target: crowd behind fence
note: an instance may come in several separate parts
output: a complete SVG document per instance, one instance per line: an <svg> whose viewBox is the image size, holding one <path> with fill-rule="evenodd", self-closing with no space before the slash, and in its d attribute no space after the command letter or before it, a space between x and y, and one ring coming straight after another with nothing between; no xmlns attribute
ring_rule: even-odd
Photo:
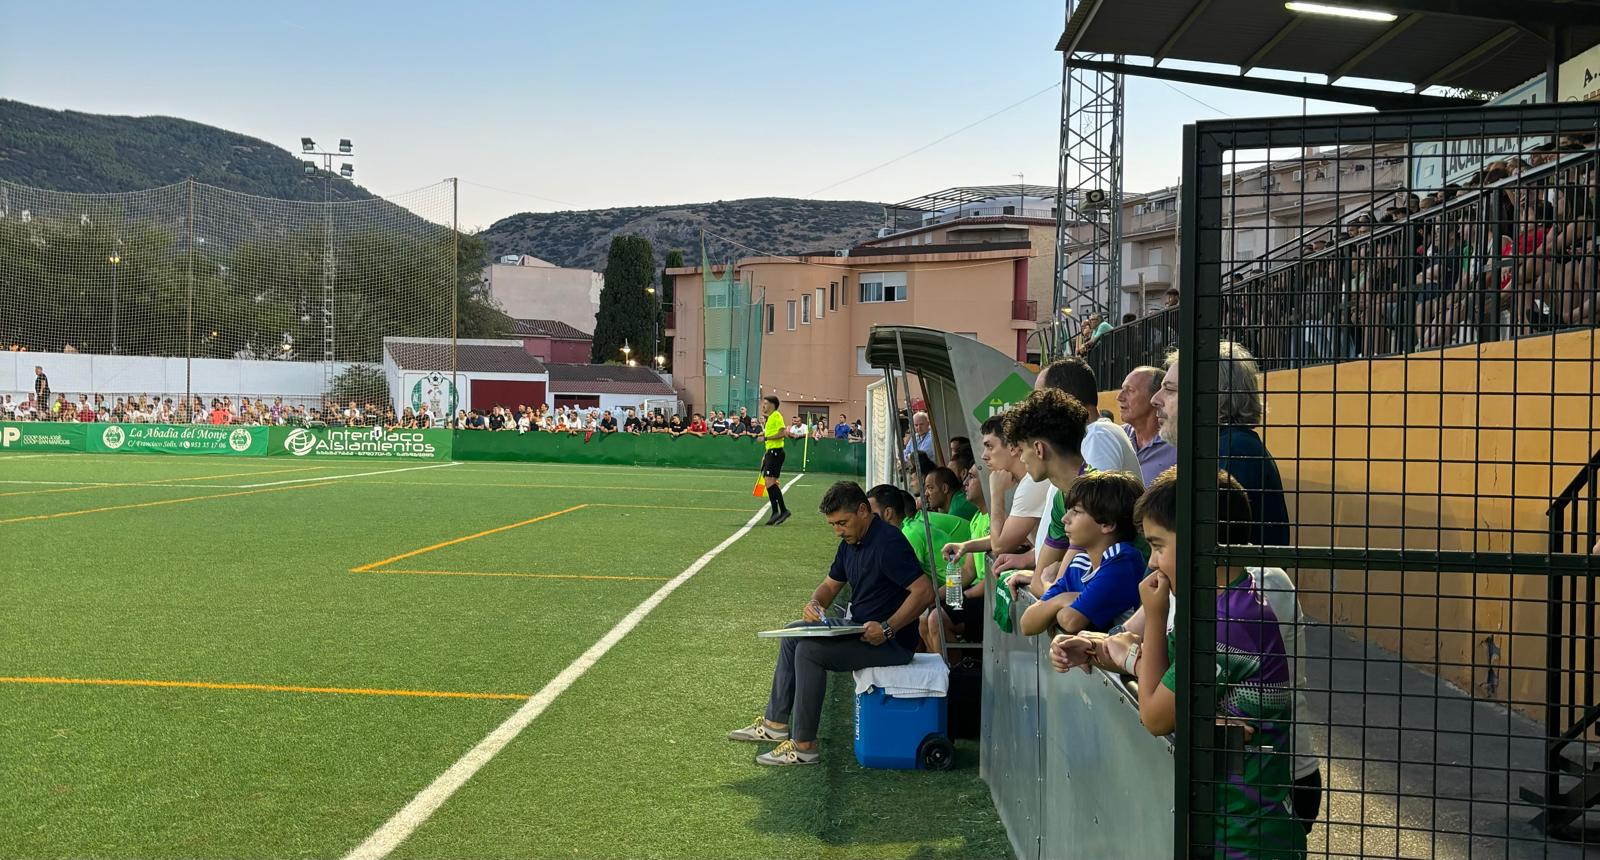
<svg viewBox="0 0 1600 860"><path fill-rule="evenodd" d="M1223 335L1252 349L1265 370L1296 368L1514 338L1594 325L1597 320L1597 154L1594 134L1573 134L1519 155L1491 162L1467 183L1421 194L1399 189L1394 206L1377 216L1362 210L1335 224L1309 228L1297 239L1257 260L1234 262L1223 286ZM1173 307L1117 327L1098 338L1086 354L1102 379L1119 378L1137 366L1152 363L1177 345L1178 309Z"/></svg>

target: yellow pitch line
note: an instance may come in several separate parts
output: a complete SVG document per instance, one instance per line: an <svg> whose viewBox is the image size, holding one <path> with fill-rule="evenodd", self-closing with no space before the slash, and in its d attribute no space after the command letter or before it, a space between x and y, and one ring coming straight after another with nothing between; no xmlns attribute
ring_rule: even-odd
<svg viewBox="0 0 1600 860"><path fill-rule="evenodd" d="M507 577L564 580L656 581L667 581L670 577L614 575L556 574L502 572L444 571L401 569L383 569L362 571L352 570L352 573L425 575L456 576Z"/></svg>
<svg viewBox="0 0 1600 860"><path fill-rule="evenodd" d="M525 694L513 694L393 689L319 687L285 685L129 679L71 678L49 677L0 677L0 683L139 687L245 691L417 697L524 701L530 697Z"/></svg>
<svg viewBox="0 0 1600 860"><path fill-rule="evenodd" d="M211 499L224 498L287 490L326 486L335 482L326 482L213 494L175 499L161 500L47 514L33 515L0 520L0 525L21 522L44 520L88 514L166 505Z"/></svg>
<svg viewBox="0 0 1600 860"><path fill-rule="evenodd" d="M365 573L403 559L415 556L474 539L549 519L588 507L585 503L529 519L442 542L426 547L414 550L379 561L351 569L351 573ZM318 483L310 486L320 486Z"/></svg>

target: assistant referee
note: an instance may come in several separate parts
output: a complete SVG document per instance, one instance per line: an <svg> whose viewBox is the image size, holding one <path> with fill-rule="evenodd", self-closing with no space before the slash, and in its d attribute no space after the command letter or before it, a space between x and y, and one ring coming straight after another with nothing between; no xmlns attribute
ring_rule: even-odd
<svg viewBox="0 0 1600 860"><path fill-rule="evenodd" d="M762 399L761 410L765 421L763 434L765 447L760 473L765 483L772 514L766 525L773 526L780 524L790 518L790 513L783 499L779 478L785 455L784 449L786 430L784 418L779 411L780 401L776 395L767 395Z"/></svg>

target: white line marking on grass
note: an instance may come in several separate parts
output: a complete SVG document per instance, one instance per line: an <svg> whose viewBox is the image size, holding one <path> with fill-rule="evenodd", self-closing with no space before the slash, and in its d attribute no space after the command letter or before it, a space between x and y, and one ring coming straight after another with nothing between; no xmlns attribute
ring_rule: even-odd
<svg viewBox="0 0 1600 860"><path fill-rule="evenodd" d="M660 587L483 739L417 795L362 843L346 855L344 860L382 860L401 844L477 772L513 740L552 703L672 593L753 528L765 511L757 510L745 525L701 556L682 572ZM791 479L785 487L786 491L799 482L804 473Z"/></svg>
<svg viewBox="0 0 1600 860"><path fill-rule="evenodd" d="M34 454L7 454L0 458L0 460L12 460L25 459L49 456L47 453L36 453Z"/></svg>
<svg viewBox="0 0 1600 860"><path fill-rule="evenodd" d="M314 478L291 479L253 484L241 485L240 489L251 489L255 488L307 482L339 480L349 478L361 477L449 467L453 467L456 463L450 462L425 466L401 468L361 473L334 475L330 475Z"/></svg>

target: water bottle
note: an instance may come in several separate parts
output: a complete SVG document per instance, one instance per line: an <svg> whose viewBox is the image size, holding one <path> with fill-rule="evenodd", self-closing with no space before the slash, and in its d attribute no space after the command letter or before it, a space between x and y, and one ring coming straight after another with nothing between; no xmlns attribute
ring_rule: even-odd
<svg viewBox="0 0 1600 860"><path fill-rule="evenodd" d="M961 570L959 564L953 560L948 562L945 567L945 599L948 606L952 608L959 609L963 607L964 597L961 579Z"/></svg>

